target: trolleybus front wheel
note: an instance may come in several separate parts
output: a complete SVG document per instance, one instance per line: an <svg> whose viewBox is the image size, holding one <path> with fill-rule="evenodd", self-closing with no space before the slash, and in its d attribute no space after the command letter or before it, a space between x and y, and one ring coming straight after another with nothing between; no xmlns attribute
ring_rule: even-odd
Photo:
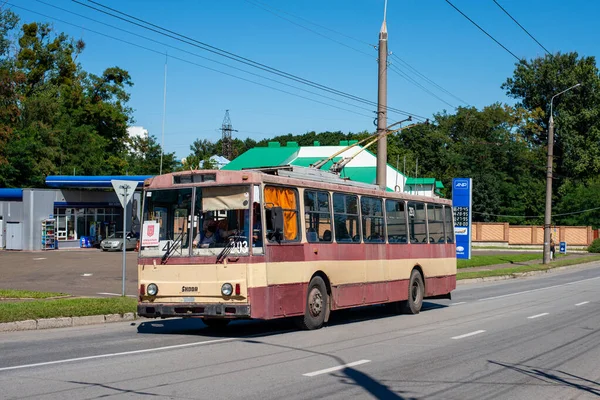
<svg viewBox="0 0 600 400"><path fill-rule="evenodd" d="M304 317L299 320L299 325L302 329L311 330L321 328L325 320L326 315L329 302L326 286L324 280L319 276L315 276L309 283Z"/></svg>

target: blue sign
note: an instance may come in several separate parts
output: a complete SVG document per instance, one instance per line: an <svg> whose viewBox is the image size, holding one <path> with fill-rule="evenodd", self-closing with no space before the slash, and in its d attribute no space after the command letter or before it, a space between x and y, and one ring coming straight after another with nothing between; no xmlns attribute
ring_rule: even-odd
<svg viewBox="0 0 600 400"><path fill-rule="evenodd" d="M567 243L563 241L561 241L559 245L559 252L563 254L566 254L567 252Z"/></svg>
<svg viewBox="0 0 600 400"><path fill-rule="evenodd" d="M472 227L471 223L472 219L472 178L454 178L452 184L452 200L454 215L454 229L456 248L456 257L459 259L471 259Z"/></svg>

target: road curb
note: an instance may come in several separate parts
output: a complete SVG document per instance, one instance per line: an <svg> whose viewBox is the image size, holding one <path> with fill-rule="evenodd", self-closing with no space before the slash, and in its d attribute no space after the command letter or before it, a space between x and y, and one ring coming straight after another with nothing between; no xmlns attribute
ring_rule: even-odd
<svg viewBox="0 0 600 400"><path fill-rule="evenodd" d="M578 264L578 265L558 267L545 270L523 272L506 275L487 277L476 278L457 280L457 285L479 283L487 282L491 282L521 278L545 274L568 269L570 267L579 266L583 264Z"/></svg>
<svg viewBox="0 0 600 400"><path fill-rule="evenodd" d="M138 319L137 313L127 313L123 314L116 314L98 315L74 317L65 317L30 320L0 323L0 332L9 332L29 330L36 330L57 328L70 327L74 327L106 323L130 321Z"/></svg>

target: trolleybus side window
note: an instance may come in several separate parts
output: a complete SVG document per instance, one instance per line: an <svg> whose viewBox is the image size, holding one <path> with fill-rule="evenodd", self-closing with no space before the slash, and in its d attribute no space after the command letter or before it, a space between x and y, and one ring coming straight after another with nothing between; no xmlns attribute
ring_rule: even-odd
<svg viewBox="0 0 600 400"><path fill-rule="evenodd" d="M319 191L304 190L304 197L305 219L306 237L308 242L332 242L331 227L331 214L329 198L329 192Z"/></svg>
<svg viewBox="0 0 600 400"><path fill-rule="evenodd" d="M429 235L429 243L445 243L444 228L444 221L443 206L441 205L431 204L427 203L427 212Z"/></svg>
<svg viewBox="0 0 600 400"><path fill-rule="evenodd" d="M292 188L271 186L266 186L264 190L264 201L266 210L265 214L266 220L266 228L267 238L270 243L300 241L298 214L298 197L297 190ZM283 216L283 232L278 232L273 225L272 216L275 211L274 208L281 209Z"/></svg>
<svg viewBox="0 0 600 400"><path fill-rule="evenodd" d="M385 243L385 235L383 214L382 199L367 197L361 197L362 230L364 234L364 239L365 243Z"/></svg>
<svg viewBox="0 0 600 400"><path fill-rule="evenodd" d="M424 203L416 202L408 202L408 215L410 243L427 243L427 229L425 205Z"/></svg>
<svg viewBox="0 0 600 400"><path fill-rule="evenodd" d="M335 240L340 243L357 243L361 241L359 222L358 197L354 195L335 193L333 196L334 222Z"/></svg>
<svg viewBox="0 0 600 400"><path fill-rule="evenodd" d="M454 233L453 222L452 218L453 214L452 207L447 205L444 207L445 219L445 232L447 243L454 243Z"/></svg>
<svg viewBox="0 0 600 400"><path fill-rule="evenodd" d="M386 200L386 214L388 237L389 243L408 243L406 212L405 201Z"/></svg>

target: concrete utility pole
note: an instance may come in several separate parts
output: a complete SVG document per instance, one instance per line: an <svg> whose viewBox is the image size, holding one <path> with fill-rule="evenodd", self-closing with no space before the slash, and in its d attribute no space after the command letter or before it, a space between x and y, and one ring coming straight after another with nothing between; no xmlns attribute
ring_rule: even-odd
<svg viewBox="0 0 600 400"><path fill-rule="evenodd" d="M382 190L386 190L387 186L386 168L387 166L387 140L386 136L387 128L387 67L388 45L388 36L386 22L387 0L384 7L384 18L379 35L378 58L378 99L377 122L377 132L379 137L377 149L377 158L376 183Z"/></svg>
<svg viewBox="0 0 600 400"><path fill-rule="evenodd" d="M580 83L579 83L555 95L551 99L551 105L549 122L548 137L547 164L546 200L544 222L544 235L543 264L548 264L550 260L551 224L552 194L553 164L553 154L554 132L553 105L553 100L558 96L581 85Z"/></svg>

